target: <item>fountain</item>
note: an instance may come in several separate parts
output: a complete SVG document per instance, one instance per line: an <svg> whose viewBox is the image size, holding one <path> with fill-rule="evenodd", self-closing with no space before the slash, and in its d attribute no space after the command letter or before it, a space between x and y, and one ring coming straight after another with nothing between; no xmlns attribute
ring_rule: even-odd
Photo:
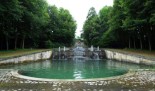
<svg viewBox="0 0 155 91"><path fill-rule="evenodd" d="M67 48L65 47L61 49L60 47L55 49L54 48L52 54L53 59L51 60L43 61L34 63L30 63L30 65L24 65L20 66L21 68L22 69L19 69L19 65L15 68L18 68L19 70L22 70L20 74L32 77L46 78L53 79L88 79L108 77L112 76L116 76L125 74L128 70L125 65L123 65L119 63L115 63L115 61L112 61L104 59L104 54L102 50L98 47L96 48L92 46L89 48L85 48L79 45L74 48ZM37 76L36 74L37 72ZM32 66L33 65L35 66ZM45 75L42 75L43 74Z"/></svg>
<svg viewBox="0 0 155 91"><path fill-rule="evenodd" d="M98 60L99 60L99 56L98 53L94 52L93 55L94 53L93 59Z"/></svg>
<svg viewBox="0 0 155 91"><path fill-rule="evenodd" d="M97 51L101 51L99 49L99 45L97 48Z"/></svg>
<svg viewBox="0 0 155 91"><path fill-rule="evenodd" d="M90 48L86 48L82 47L83 46L78 44L73 48L68 48L64 47L63 50L63 52L59 46L59 48L55 50L53 48L53 54L51 54L55 56L52 56L54 60L55 59L59 59L60 60L61 59L62 60L66 59L65 60L71 59L72 60L100 60L103 55L101 54L103 54L101 50L99 49L99 45L97 48L93 47L93 44Z"/></svg>
<svg viewBox="0 0 155 91"><path fill-rule="evenodd" d="M64 48L64 53L66 50L64 46Z"/></svg>
<svg viewBox="0 0 155 91"><path fill-rule="evenodd" d="M61 50L59 46L59 52L58 53L59 57L58 57L60 61L60 56Z"/></svg>
<svg viewBox="0 0 155 91"><path fill-rule="evenodd" d="M77 47L73 49L73 55L74 53L73 60L85 60L87 58L83 56L85 55L85 49L82 47L77 46Z"/></svg>
<svg viewBox="0 0 155 91"><path fill-rule="evenodd" d="M93 53L93 46L91 46L91 50Z"/></svg>
<svg viewBox="0 0 155 91"><path fill-rule="evenodd" d="M61 49L60 48L59 46L59 53Z"/></svg>

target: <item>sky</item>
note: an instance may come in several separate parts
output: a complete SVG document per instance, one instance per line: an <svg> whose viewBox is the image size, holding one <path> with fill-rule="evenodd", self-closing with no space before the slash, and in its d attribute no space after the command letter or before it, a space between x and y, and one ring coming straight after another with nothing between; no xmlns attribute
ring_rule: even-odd
<svg viewBox="0 0 155 91"><path fill-rule="evenodd" d="M105 6L112 6L113 4L113 0L47 0L48 4L50 5L54 5L58 7L58 8L63 7L65 9L69 10L70 12L77 24L76 37L79 36L80 36L83 26L84 23L86 19L88 12L91 7L94 7L95 8L97 13Z"/></svg>

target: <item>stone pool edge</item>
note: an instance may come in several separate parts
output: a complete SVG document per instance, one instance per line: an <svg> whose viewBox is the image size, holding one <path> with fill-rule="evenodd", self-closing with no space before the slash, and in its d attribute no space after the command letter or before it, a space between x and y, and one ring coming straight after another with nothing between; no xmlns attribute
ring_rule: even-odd
<svg viewBox="0 0 155 91"><path fill-rule="evenodd" d="M151 65L155 65L155 59L153 58L146 57L139 55L138 55L127 53L115 51L106 49L104 49L105 55L106 58L109 59L115 60L118 61L126 62L138 64Z"/></svg>
<svg viewBox="0 0 155 91"><path fill-rule="evenodd" d="M52 53L52 51L51 50L47 50L47 51L36 52L34 53L22 55L8 58L1 59L0 61L0 65L7 64L15 64L27 62L31 62L41 60L49 59L51 57Z"/></svg>
<svg viewBox="0 0 155 91"><path fill-rule="evenodd" d="M109 77L102 78L98 78L86 79L53 79L43 78L39 78L27 76L25 76L19 73L19 70L12 70L11 72L12 76L17 78L29 80L38 81L45 81L50 82L54 81L63 82L67 81L68 82L85 81L99 81L103 80L101 81L106 80L111 80L118 79L124 77L130 76L134 74L136 71L132 70L130 70L126 73L122 75Z"/></svg>

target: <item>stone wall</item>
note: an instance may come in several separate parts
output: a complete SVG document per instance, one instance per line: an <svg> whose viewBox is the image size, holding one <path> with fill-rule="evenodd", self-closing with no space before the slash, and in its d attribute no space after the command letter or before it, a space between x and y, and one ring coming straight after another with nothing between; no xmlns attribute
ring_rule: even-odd
<svg viewBox="0 0 155 91"><path fill-rule="evenodd" d="M131 54L121 52L123 53L120 52L114 51L113 51L105 49L105 54L106 58L110 59L114 59L115 60L127 62L139 64L151 65L155 65L155 59L153 58L147 58L143 56Z"/></svg>
<svg viewBox="0 0 155 91"><path fill-rule="evenodd" d="M4 59L1 59L0 61L0 65L3 64L8 64L12 63L16 64L17 63L21 63L25 62L34 61L45 59L49 59L51 57L52 53L52 51L45 51L41 52L35 53L24 55L13 57L8 58Z"/></svg>

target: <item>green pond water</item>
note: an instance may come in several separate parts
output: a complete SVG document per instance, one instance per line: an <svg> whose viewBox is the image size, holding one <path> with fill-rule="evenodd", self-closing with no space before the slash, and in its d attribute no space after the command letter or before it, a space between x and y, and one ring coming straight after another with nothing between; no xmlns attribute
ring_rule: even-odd
<svg viewBox="0 0 155 91"><path fill-rule="evenodd" d="M153 68L149 66L148 66L132 64L128 63L124 63L110 60L45 60L47 61L43 61L37 62L27 63L15 65L10 65L3 67L1 65L1 68L17 69L20 70L20 74L33 77L42 78L59 79L86 79L97 78L101 78L115 76L122 75L128 72L129 69L136 69Z"/></svg>

